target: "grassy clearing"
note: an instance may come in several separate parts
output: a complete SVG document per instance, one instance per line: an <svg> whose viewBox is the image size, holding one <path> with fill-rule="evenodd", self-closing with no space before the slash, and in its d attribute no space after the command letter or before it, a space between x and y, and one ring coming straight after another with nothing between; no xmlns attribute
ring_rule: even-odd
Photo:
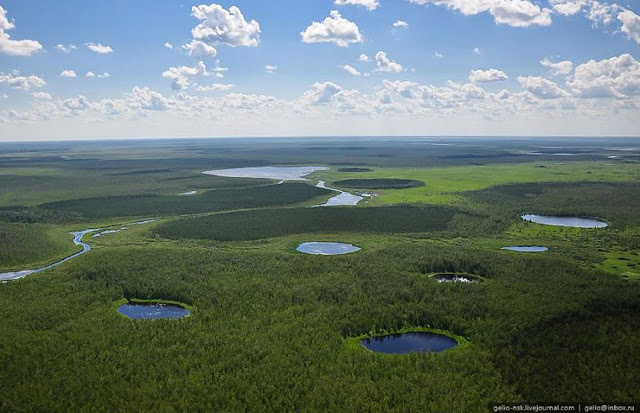
<svg viewBox="0 0 640 413"><path fill-rule="evenodd" d="M558 162L538 163L506 164L498 164L478 166L455 166L439 168L378 168L367 174L367 179L403 179L418 180L425 183L425 187L396 190L383 190L375 191L380 195L371 201L375 204L393 204L409 202L440 203L459 203L464 201L456 192L478 190L501 184L536 182L573 182L577 181L600 182L604 181L619 182L637 182L640 178L640 168L635 164L618 163L608 167L604 162L574 162L565 164ZM337 181L348 179L359 179L361 175L340 173L333 171L320 171L313 175L332 184Z"/></svg>

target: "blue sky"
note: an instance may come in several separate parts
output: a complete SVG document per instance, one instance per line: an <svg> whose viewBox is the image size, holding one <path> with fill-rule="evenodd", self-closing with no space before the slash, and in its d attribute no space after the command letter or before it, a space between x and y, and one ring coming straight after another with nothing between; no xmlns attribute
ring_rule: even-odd
<svg viewBox="0 0 640 413"><path fill-rule="evenodd" d="M210 3L145 0L97 2L76 1L0 0L0 140L205 136L450 135L640 135L640 21L638 5L591 0L282 0L268 3L255 0ZM199 43L190 56L187 46Z"/></svg>

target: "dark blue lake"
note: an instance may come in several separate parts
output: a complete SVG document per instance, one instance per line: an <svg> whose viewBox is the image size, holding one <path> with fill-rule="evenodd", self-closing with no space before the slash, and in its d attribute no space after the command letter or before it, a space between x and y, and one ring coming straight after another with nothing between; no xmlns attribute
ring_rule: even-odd
<svg viewBox="0 0 640 413"><path fill-rule="evenodd" d="M405 354L413 352L440 352L457 346L459 342L449 337L444 335L431 332L410 332L406 333L394 334L360 340L360 344L371 351L389 354Z"/></svg>
<svg viewBox="0 0 640 413"><path fill-rule="evenodd" d="M170 304L165 304L151 303L147 304L131 303L122 305L118 308L118 312L129 318L136 319L178 319L186 317L190 314L189 310L179 306Z"/></svg>

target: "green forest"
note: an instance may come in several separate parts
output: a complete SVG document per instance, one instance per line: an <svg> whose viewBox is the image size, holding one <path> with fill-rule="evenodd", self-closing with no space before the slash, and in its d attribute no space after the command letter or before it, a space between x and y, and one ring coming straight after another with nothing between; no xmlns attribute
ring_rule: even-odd
<svg viewBox="0 0 640 413"><path fill-rule="evenodd" d="M585 152L560 166L556 157L544 154L526 162L519 154L526 149L549 144L532 139L517 142L474 141L474 146L434 146L433 151L373 140L350 146L346 141L261 141L257 143L204 140L157 143L91 143L1 144L0 187L0 273L38 268L80 251L70 232L97 229L83 238L92 250L51 269L0 285L0 411L106 412L119 411L354 411L487 412L490 402L640 402L640 175L640 154L631 152L611 166L612 145L630 146L626 140L598 143L582 140L560 140L556 143ZM370 352L358 343L364 337L420 330L439 331L459 339L459 345L446 351L393 355ZM278 180L215 177L201 173L210 169L265 166L325 165L332 169L307 176L307 180L278 184ZM155 302L183 304L192 313L179 320L128 320L116 311L123 302ZM367 189L373 195L354 206L316 207L338 193L314 187L324 176L384 174L383 178L340 184L340 178L326 181L340 190ZM523 221L520 215L529 213L592 218L608 223L607 228L587 229L546 226ZM445 192L435 204L431 189L445 168L468 168L464 190ZM295 250L302 243L316 241L349 243L362 248L356 253L337 256L307 255ZM479 164L520 171L529 166L530 176L487 187L484 176L474 177ZM542 245L550 249L542 253L518 253L500 249L512 245ZM437 282L433 274L464 274L478 283ZM418 185L404 186L407 167L415 168ZM381 202L398 197L411 190L412 202ZM576 170L607 170L573 179ZM548 179L551 168L566 179ZM195 196L178 195L197 189ZM61 155L75 160L62 163Z"/></svg>

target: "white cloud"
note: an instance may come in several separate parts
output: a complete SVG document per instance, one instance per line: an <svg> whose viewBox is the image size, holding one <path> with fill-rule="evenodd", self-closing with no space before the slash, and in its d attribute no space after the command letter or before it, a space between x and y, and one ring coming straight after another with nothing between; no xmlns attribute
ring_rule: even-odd
<svg viewBox="0 0 640 413"><path fill-rule="evenodd" d="M199 40L192 40L191 42L182 46L184 50L188 51L188 55L195 58L212 57L217 56L217 50L211 45Z"/></svg>
<svg viewBox="0 0 640 413"><path fill-rule="evenodd" d="M444 55L436 51L434 51L433 56L438 59L443 59L444 57Z"/></svg>
<svg viewBox="0 0 640 413"><path fill-rule="evenodd" d="M62 44L57 44L55 47L55 49L67 54L71 52L72 50L76 50L77 48L75 45L71 44L67 46L66 46Z"/></svg>
<svg viewBox="0 0 640 413"><path fill-rule="evenodd" d="M369 55L368 57L366 54L361 54L358 59L358 60L362 62L366 62L370 61Z"/></svg>
<svg viewBox="0 0 640 413"><path fill-rule="evenodd" d="M640 16L636 15L633 11L629 10L624 10L618 14L617 18L622 24L621 31L626 34L630 38L634 40L640 44Z"/></svg>
<svg viewBox="0 0 640 413"><path fill-rule="evenodd" d="M547 8L541 8L538 5L526 0L409 0L413 3L421 5L431 4L440 6L444 6L458 11L465 15L474 15L485 12L489 12L493 16L496 23L501 24L506 24L513 27L528 27L534 25L547 26L551 24L551 10Z"/></svg>
<svg viewBox="0 0 640 413"><path fill-rule="evenodd" d="M375 60L378 67L377 67L376 71L381 72L395 73L399 73L403 71L403 67L399 64L393 61L388 58L386 53L382 51L378 51L375 56Z"/></svg>
<svg viewBox="0 0 640 413"><path fill-rule="evenodd" d="M335 99L336 96L344 90L338 85L332 82L327 81L325 82L317 82L312 85L311 89L305 92L302 99L314 105L325 104L330 102Z"/></svg>
<svg viewBox="0 0 640 413"><path fill-rule="evenodd" d="M550 3L554 11L558 13L563 15L568 16L574 15L580 12L587 4L589 0L551 0Z"/></svg>
<svg viewBox="0 0 640 413"><path fill-rule="evenodd" d="M372 11L379 7L379 3L378 0L335 0L334 4L338 6L347 5L354 5L366 7L368 10Z"/></svg>
<svg viewBox="0 0 640 413"><path fill-rule="evenodd" d="M171 88L175 90L179 90L187 88L189 85L189 78L197 76L208 76L210 72L207 72L206 65L201 60L193 67L185 66L171 67L166 71L162 73L162 76L172 80Z"/></svg>
<svg viewBox="0 0 640 413"><path fill-rule="evenodd" d="M570 73L573 69L573 63L567 60L554 63L548 58L543 58L540 62L544 67L548 68L553 75L566 75Z"/></svg>
<svg viewBox="0 0 640 413"><path fill-rule="evenodd" d="M614 3L610 4L605 3L601 3L596 0L592 0L589 5L588 14L587 13L588 19L592 21L595 26L604 25L608 25L612 23L615 17L615 14L620 10L620 6Z"/></svg>
<svg viewBox="0 0 640 413"><path fill-rule="evenodd" d="M547 79L540 77L518 77L517 79L523 88L536 97L543 99L555 99L569 96L569 94L555 83Z"/></svg>
<svg viewBox="0 0 640 413"><path fill-rule="evenodd" d="M164 46L166 49L173 50L174 47L172 43L168 42L165 42Z"/></svg>
<svg viewBox="0 0 640 413"><path fill-rule="evenodd" d="M272 65L265 65L265 71L268 73L274 73L278 70L278 66Z"/></svg>
<svg viewBox="0 0 640 413"><path fill-rule="evenodd" d="M52 96L49 93L45 92L32 92L31 95L33 99L40 100L52 100Z"/></svg>
<svg viewBox="0 0 640 413"><path fill-rule="evenodd" d="M196 87L196 90L200 92L221 91L226 91L231 89L235 87L235 86L236 85L232 84L215 83L209 85Z"/></svg>
<svg viewBox="0 0 640 413"><path fill-rule="evenodd" d="M20 76L19 71L15 70L8 74L0 72L0 85L5 85L17 89L29 90L33 88L40 88L46 85L46 82L40 77L34 75L28 76Z"/></svg>
<svg viewBox="0 0 640 413"><path fill-rule="evenodd" d="M632 96L640 96L640 63L629 54L622 54L622 55L599 61L592 60L576 67L573 77L567 81L567 85L573 92L582 97L589 98L622 98Z"/></svg>
<svg viewBox="0 0 640 413"><path fill-rule="evenodd" d="M304 31L300 33L303 43L334 43L340 47L347 47L352 43L360 43L364 40L356 23L350 21L342 17L338 11L334 10L330 12L330 16L326 18L321 22L314 22Z"/></svg>
<svg viewBox="0 0 640 413"><path fill-rule="evenodd" d="M409 26L409 25L406 21L398 20L394 22L393 25L394 28L408 28Z"/></svg>
<svg viewBox="0 0 640 413"><path fill-rule="evenodd" d="M358 77L362 75L357 69L350 65L341 65L343 66L338 66L343 69L352 75Z"/></svg>
<svg viewBox="0 0 640 413"><path fill-rule="evenodd" d="M486 70L472 70L469 75L469 81L473 83L485 83L489 82L504 81L509 79L505 72L493 68Z"/></svg>
<svg viewBox="0 0 640 413"><path fill-rule="evenodd" d="M101 54L109 54L113 52L113 50L110 46L104 45L100 43L96 43L88 42L90 43L85 43L85 46L90 50L96 53Z"/></svg>
<svg viewBox="0 0 640 413"><path fill-rule="evenodd" d="M91 71L89 71L86 73L86 77L89 78L95 78L93 77L102 78L109 78L110 76L110 74L106 72L105 72L101 74L97 74Z"/></svg>
<svg viewBox="0 0 640 413"><path fill-rule="evenodd" d="M77 75L75 71L73 70L65 70L60 73L59 77L66 78L73 78L77 77Z"/></svg>
<svg viewBox="0 0 640 413"><path fill-rule="evenodd" d="M12 40L6 31L14 29L15 25L13 21L9 21L6 10L0 5L0 54L3 54L17 56L30 56L40 51L43 47L39 42L32 40Z"/></svg>
<svg viewBox="0 0 640 413"><path fill-rule="evenodd" d="M481 54L481 50L479 48L475 47L472 51L473 54L475 55L479 55Z"/></svg>
<svg viewBox="0 0 640 413"><path fill-rule="evenodd" d="M192 16L201 21L198 25L192 29L193 40L202 42L212 47L218 45L226 45L232 47L244 46L253 47L257 47L260 41L259 36L261 32L259 23L254 20L247 22L239 8L235 6L230 7L229 10L225 10L221 5L217 4L206 5L192 6Z"/></svg>

